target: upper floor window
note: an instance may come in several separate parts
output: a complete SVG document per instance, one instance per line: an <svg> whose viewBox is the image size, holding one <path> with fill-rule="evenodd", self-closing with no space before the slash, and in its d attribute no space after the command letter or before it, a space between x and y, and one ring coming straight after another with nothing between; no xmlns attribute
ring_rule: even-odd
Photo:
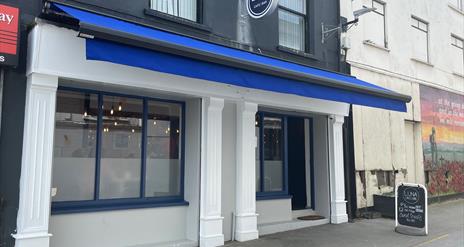
<svg viewBox="0 0 464 247"><path fill-rule="evenodd" d="M372 7L377 9L365 16L365 21L367 29L367 41L386 48L387 46L386 23L385 13L386 5L384 2L376 0L372 0Z"/></svg>
<svg viewBox="0 0 464 247"><path fill-rule="evenodd" d="M464 0L450 0L450 4L458 9L462 11L464 11Z"/></svg>
<svg viewBox="0 0 464 247"><path fill-rule="evenodd" d="M428 45L429 36L428 38L429 32L429 24L426 22L412 15L411 20L412 32L413 50L413 54L414 58L425 62L430 62L429 57L429 43Z"/></svg>
<svg viewBox="0 0 464 247"><path fill-rule="evenodd" d="M455 72L461 75L464 75L464 40L455 35L451 34L451 43L453 50L452 54L454 55L453 63L456 67L454 68Z"/></svg>
<svg viewBox="0 0 464 247"><path fill-rule="evenodd" d="M306 39L307 13L307 5L306 0L280 0L279 3L278 15L279 17L279 45L300 51L305 51L306 49L305 43Z"/></svg>
<svg viewBox="0 0 464 247"><path fill-rule="evenodd" d="M151 8L154 10L185 19L196 22L197 20L197 0L151 0Z"/></svg>

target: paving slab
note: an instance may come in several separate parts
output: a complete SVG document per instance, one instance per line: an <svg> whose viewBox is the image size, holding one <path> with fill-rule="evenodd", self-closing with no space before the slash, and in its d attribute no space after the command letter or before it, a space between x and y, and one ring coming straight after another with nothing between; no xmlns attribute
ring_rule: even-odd
<svg viewBox="0 0 464 247"><path fill-rule="evenodd" d="M232 247L303 247L307 246L330 247L338 246L355 247L365 246L380 247L402 246L409 247L464 247L464 200L456 200L437 204L429 205L429 236L411 236L399 234L394 231L395 221L391 219L380 218L376 219L362 219L356 220L352 223L348 223L337 225L330 224L263 236L260 239L241 243L237 242L228 242L225 246Z"/></svg>

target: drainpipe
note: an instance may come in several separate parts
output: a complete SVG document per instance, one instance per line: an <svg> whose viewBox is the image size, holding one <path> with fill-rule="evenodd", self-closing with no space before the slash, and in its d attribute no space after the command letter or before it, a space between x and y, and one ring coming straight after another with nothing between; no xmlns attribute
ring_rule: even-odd
<svg viewBox="0 0 464 247"><path fill-rule="evenodd" d="M254 43L250 22L250 16L248 15L247 6L247 0L239 0L237 9L238 13L237 32L237 41L241 44L249 47L250 51L253 43Z"/></svg>

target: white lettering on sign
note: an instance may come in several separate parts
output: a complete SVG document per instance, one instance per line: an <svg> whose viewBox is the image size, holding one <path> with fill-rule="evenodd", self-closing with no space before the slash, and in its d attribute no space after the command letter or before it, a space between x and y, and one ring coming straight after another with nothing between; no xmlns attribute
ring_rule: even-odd
<svg viewBox="0 0 464 247"><path fill-rule="evenodd" d="M6 23L11 24L12 20L13 22L14 17L13 15L9 15L4 13L0 13L0 22L8 22Z"/></svg>

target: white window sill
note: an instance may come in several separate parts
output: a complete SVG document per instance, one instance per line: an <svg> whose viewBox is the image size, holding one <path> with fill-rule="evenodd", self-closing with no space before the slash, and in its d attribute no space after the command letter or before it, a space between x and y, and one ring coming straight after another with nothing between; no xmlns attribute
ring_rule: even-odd
<svg viewBox="0 0 464 247"><path fill-rule="evenodd" d="M382 50L388 52L390 52L390 49L387 48L372 42L365 40L364 39L363 44L366 45Z"/></svg>
<svg viewBox="0 0 464 247"><path fill-rule="evenodd" d="M464 15L464 10L462 10L450 3L448 3L448 6L455 11L462 15Z"/></svg>
<svg viewBox="0 0 464 247"><path fill-rule="evenodd" d="M452 74L459 77L464 78L464 74L456 72L453 72Z"/></svg>
<svg viewBox="0 0 464 247"><path fill-rule="evenodd" d="M421 60L422 59L411 58L412 61L422 64L432 67L434 67L434 65L429 62Z"/></svg>

